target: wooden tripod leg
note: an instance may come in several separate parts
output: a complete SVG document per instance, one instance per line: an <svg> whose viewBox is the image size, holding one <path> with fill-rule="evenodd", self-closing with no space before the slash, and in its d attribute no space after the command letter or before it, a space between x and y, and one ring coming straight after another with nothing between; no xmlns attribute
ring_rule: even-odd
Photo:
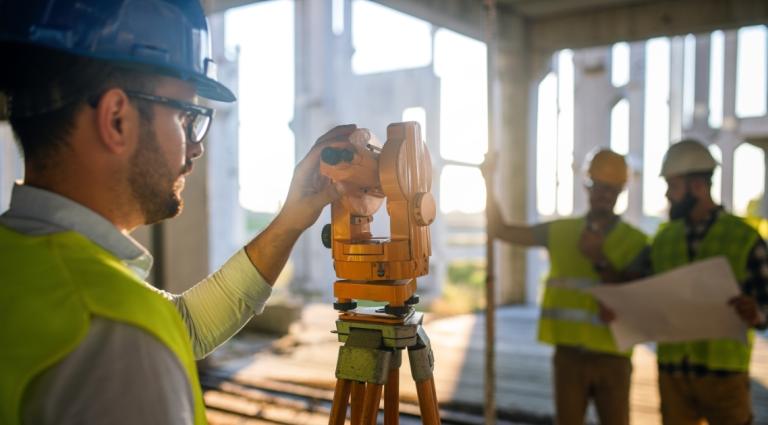
<svg viewBox="0 0 768 425"><path fill-rule="evenodd" d="M346 420L348 403L349 401L351 382L345 379L338 379L336 384L329 421L329 425L344 425Z"/></svg>
<svg viewBox="0 0 768 425"><path fill-rule="evenodd" d="M441 423L439 413L434 382L433 377L416 383L416 387L418 396L420 410L422 418L422 423L425 425L438 425Z"/></svg>
<svg viewBox="0 0 768 425"><path fill-rule="evenodd" d="M387 382L384 388L384 425L398 425L399 421L399 368L392 367L388 374Z"/></svg>
<svg viewBox="0 0 768 425"><path fill-rule="evenodd" d="M353 381L351 389L351 425L359 425L361 421L365 392L365 383L361 382Z"/></svg>
<svg viewBox="0 0 768 425"><path fill-rule="evenodd" d="M380 404L383 386L382 384L376 384L368 383L366 386L363 405L362 424L365 425L376 425L379 407Z"/></svg>

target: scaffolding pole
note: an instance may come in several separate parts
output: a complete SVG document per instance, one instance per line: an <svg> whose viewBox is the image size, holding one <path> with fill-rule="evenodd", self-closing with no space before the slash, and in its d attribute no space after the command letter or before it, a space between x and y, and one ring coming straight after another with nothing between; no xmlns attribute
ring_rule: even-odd
<svg viewBox="0 0 768 425"><path fill-rule="evenodd" d="M486 302L485 319L485 333L484 396L485 402L484 407L485 425L496 425L496 396L495 344L496 334L495 318L496 302L494 246L494 238L487 232L486 243L486 274L485 297ZM487 73L489 117L488 122L488 160L495 162L495 158L489 156L495 156L495 140L497 135L496 126L499 118L498 113L496 78L497 18L496 0L484 0L486 13ZM491 205L494 187L493 180L490 176L486 181L486 212Z"/></svg>

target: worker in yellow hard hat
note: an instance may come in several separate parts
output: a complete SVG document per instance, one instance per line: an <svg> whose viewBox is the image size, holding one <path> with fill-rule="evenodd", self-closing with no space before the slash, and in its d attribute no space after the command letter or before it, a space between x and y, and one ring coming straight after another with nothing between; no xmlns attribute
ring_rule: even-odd
<svg viewBox="0 0 768 425"><path fill-rule="evenodd" d="M668 184L666 196L670 204L670 222L662 224L652 243L649 256L651 272L659 273L710 257L725 256L741 288L741 295L721 302L731 304L746 325L752 328L765 329L768 324L768 247L756 230L741 218L726 212L722 206L716 204L711 197L712 176L718 164L705 145L696 140L688 139L671 145L663 160L661 174ZM752 422L749 367L752 344L751 334L748 343L732 340L700 340L657 344L662 419L664 424L698 424L703 419L712 424L747 424Z"/></svg>
<svg viewBox="0 0 768 425"><path fill-rule="evenodd" d="M631 351L623 352L618 349L606 322L612 313L601 306L585 289L593 286L624 281L630 273L629 267L647 247L647 237L641 231L623 221L614 211L614 206L628 179L628 168L625 157L607 149L600 149L587 157L583 184L589 196L589 210L585 215L532 225L506 224L490 189L489 191L488 228L489 236L523 247L546 247L550 257L550 270L543 295L538 330L538 340L555 346L553 363L554 393L557 424L584 424L586 411L590 400L594 401L601 424L629 424L629 394L631 370ZM494 165L486 160L483 171L490 187Z"/></svg>

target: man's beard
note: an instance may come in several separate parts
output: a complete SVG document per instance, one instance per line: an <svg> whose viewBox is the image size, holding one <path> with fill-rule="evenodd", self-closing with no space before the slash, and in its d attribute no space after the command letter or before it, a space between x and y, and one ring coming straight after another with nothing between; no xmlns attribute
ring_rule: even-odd
<svg viewBox="0 0 768 425"><path fill-rule="evenodd" d="M686 190L685 195L682 200L677 202L671 203L669 212L670 220L675 220L683 218L688 216L695 206L698 200L690 193L690 191Z"/></svg>
<svg viewBox="0 0 768 425"><path fill-rule="evenodd" d="M152 224L179 214L183 208L183 201L180 195L180 176L191 168L191 161L187 161L184 168L176 172L172 171L166 163L161 149L152 129L151 123L142 123L138 147L131 161L131 171L129 177L129 182L134 199L138 202L144 216L145 224Z"/></svg>

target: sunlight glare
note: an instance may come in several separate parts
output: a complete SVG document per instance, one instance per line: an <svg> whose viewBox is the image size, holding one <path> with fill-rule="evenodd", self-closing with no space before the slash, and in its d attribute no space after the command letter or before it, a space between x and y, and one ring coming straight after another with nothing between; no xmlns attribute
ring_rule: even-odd
<svg viewBox="0 0 768 425"><path fill-rule="evenodd" d="M666 185L664 181L659 175L663 156L669 145L669 93L670 71L670 43L668 38L656 38L646 41L645 119L644 124L643 202L643 212L650 216L662 216L666 208L667 202L664 196Z"/></svg>
<svg viewBox="0 0 768 425"><path fill-rule="evenodd" d="M240 201L243 208L263 212L276 212L285 198L295 162L294 153L294 136L288 125L293 115L294 82L293 1L277 0L270 2L259 3L227 11L226 17L226 43L228 51L240 48L238 106L240 119L239 140L239 163ZM265 58L269 58L269 66L265 66Z"/></svg>
<svg viewBox="0 0 768 425"><path fill-rule="evenodd" d="M766 100L767 96L766 85L766 42L768 34L764 25L741 28L738 32L737 69L736 112L737 117L751 117L766 115Z"/></svg>
<svg viewBox="0 0 768 425"><path fill-rule="evenodd" d="M354 54L352 58L352 70L357 74L365 74L388 71L399 69L420 67L430 65L432 58L432 38L431 33L432 27L430 23L367 0L354 0L352 4L352 39L354 50Z"/></svg>
<svg viewBox="0 0 768 425"><path fill-rule="evenodd" d="M477 167L465 166L448 165L443 168L440 178L440 186L442 189L440 199L440 209L442 213L459 212L469 214L482 212L485 208L486 195L485 182L478 168Z"/></svg>

